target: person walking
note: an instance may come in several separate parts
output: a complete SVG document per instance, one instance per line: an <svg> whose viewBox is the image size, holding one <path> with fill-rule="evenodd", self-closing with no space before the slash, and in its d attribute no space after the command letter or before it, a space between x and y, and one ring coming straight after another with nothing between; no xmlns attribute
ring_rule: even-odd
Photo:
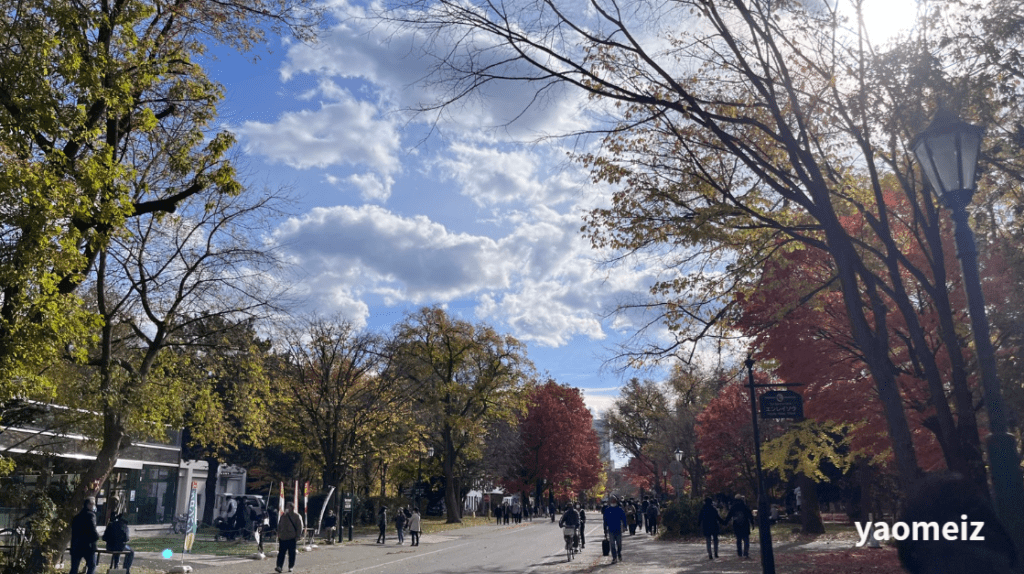
<svg viewBox="0 0 1024 574"><path fill-rule="evenodd" d="M660 506L657 500L651 500L647 512L648 533L655 537L658 532L658 526L660 510Z"/></svg>
<svg viewBox="0 0 1024 574"><path fill-rule="evenodd" d="M379 534L376 543L381 544L385 544L387 522L387 512L386 507L382 504L378 511L377 522L379 530Z"/></svg>
<svg viewBox="0 0 1024 574"><path fill-rule="evenodd" d="M511 506L511 510L514 524L521 524L521 515L522 509L518 499L514 499Z"/></svg>
<svg viewBox="0 0 1024 574"><path fill-rule="evenodd" d="M641 511L640 520L641 526L645 532L649 534L650 530L649 525L647 521L647 513L649 506L649 501L648 497L643 497L641 507Z"/></svg>
<svg viewBox="0 0 1024 574"><path fill-rule="evenodd" d="M627 522L630 536L635 535L637 524L637 513L635 504L628 500L625 506L625 511L627 518Z"/></svg>
<svg viewBox="0 0 1024 574"><path fill-rule="evenodd" d="M95 501L94 497L87 497L83 503L83 508L73 519L71 525L71 541L70 545L71 565L70 574L77 574L80 561L85 560L85 574L95 574L97 542L100 538L97 529L95 509Z"/></svg>
<svg viewBox="0 0 1024 574"><path fill-rule="evenodd" d="M739 557L745 558L749 558L749 541L753 519L751 509L746 505L744 496L737 496L726 518L726 521L732 521L734 532L737 538L737 552Z"/></svg>
<svg viewBox="0 0 1024 574"><path fill-rule="evenodd" d="M548 510L551 521L553 524L555 521L555 505L553 501L550 501L548 506Z"/></svg>
<svg viewBox="0 0 1024 574"><path fill-rule="evenodd" d="M411 517L409 520L409 527L411 538L411 546L419 546L421 527L421 518L419 508L413 508Z"/></svg>
<svg viewBox="0 0 1024 574"><path fill-rule="evenodd" d="M130 574L131 568L134 558L134 550L127 544L130 540L130 530L123 512L116 514L104 531L102 538L106 544L106 551L126 552L123 564L127 574ZM120 563L121 555L113 555L111 561L111 569L117 569ZM115 502L112 506L117 510L118 506Z"/></svg>
<svg viewBox="0 0 1024 574"><path fill-rule="evenodd" d="M289 501L285 503L285 510L279 521L277 534L279 546L275 571L281 574L286 552L288 555L288 572L292 572L296 559L297 543L304 530L302 517L295 511L293 502Z"/></svg>
<svg viewBox="0 0 1024 574"><path fill-rule="evenodd" d="M578 503L576 505L579 516L579 520L580 540L581 549L585 548L585 526L586 520L585 507Z"/></svg>
<svg viewBox="0 0 1024 574"><path fill-rule="evenodd" d="M616 563L622 560L622 528L626 523L627 519L624 511L620 506L619 499L614 495L612 495L609 506L605 508L603 515L603 520L607 538L609 538L612 557L612 564Z"/></svg>
<svg viewBox="0 0 1024 574"><path fill-rule="evenodd" d="M502 525L502 517L504 509L503 504L499 504L495 506L495 510L496 524L498 525Z"/></svg>
<svg viewBox="0 0 1024 574"><path fill-rule="evenodd" d="M723 522L714 505L711 497L706 497L702 508L698 517L698 523L705 538L708 555L710 560L718 557L719 538L720 526ZM713 553L712 550L712 540L713 542Z"/></svg>

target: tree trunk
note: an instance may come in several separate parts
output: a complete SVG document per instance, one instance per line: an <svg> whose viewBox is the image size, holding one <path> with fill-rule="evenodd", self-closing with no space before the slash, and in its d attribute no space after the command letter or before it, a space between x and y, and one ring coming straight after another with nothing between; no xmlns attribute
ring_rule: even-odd
<svg viewBox="0 0 1024 574"><path fill-rule="evenodd" d="M208 464L207 476L206 480L203 515L202 523L206 525L212 525L215 519L216 503L217 493L216 493L219 469L220 464L219 460L213 457L207 457L204 459Z"/></svg>
<svg viewBox="0 0 1024 574"><path fill-rule="evenodd" d="M445 441L445 454L442 466L445 477L445 498L447 523L462 523L460 516L458 505L458 494L454 471L455 465L455 450L454 445L450 438L446 436Z"/></svg>
<svg viewBox="0 0 1024 574"><path fill-rule="evenodd" d="M92 464L82 473L81 478L75 488L67 505L59 509L57 518L65 524L45 543L33 548L29 564L26 571L31 574L41 574L52 571L52 567L68 546L71 539L70 525L73 518L83 507L86 498L95 497L115 465L121 450L121 445L126 437L124 431L111 414L104 416L104 437L101 448Z"/></svg>
<svg viewBox="0 0 1024 574"><path fill-rule="evenodd" d="M796 476L796 483L801 489L802 498L800 515L802 528L801 534L823 534L825 531L820 511L815 481L801 473Z"/></svg>

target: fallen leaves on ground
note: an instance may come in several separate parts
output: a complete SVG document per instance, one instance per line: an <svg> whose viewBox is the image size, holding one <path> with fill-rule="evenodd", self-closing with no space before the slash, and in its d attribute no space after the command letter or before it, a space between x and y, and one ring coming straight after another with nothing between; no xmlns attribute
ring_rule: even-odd
<svg viewBox="0 0 1024 574"><path fill-rule="evenodd" d="M805 551L781 554L776 556L776 564L778 571L793 574L889 574L902 572L895 549L888 547L878 549L860 548L842 551L813 552Z"/></svg>

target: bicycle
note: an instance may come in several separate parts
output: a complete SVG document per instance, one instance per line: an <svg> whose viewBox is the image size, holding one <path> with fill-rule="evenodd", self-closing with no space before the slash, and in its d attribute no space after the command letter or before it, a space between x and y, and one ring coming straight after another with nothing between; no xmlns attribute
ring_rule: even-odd
<svg viewBox="0 0 1024 574"><path fill-rule="evenodd" d="M567 562L573 560L575 554L579 553L579 539L576 528L570 527L565 527L563 530L563 536L565 540L565 546L567 558Z"/></svg>

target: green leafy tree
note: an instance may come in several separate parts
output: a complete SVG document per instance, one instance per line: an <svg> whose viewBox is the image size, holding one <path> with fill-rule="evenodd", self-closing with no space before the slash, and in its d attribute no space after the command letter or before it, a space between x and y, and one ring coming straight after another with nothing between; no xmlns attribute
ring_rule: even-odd
<svg viewBox="0 0 1024 574"><path fill-rule="evenodd" d="M460 467L481 457L485 437L491 422L500 420L515 421L526 404L522 387L531 378L532 366L526 356L525 347L512 337L498 334L493 328L451 318L442 308L430 307L412 313L396 327L393 341L392 362L388 375L405 384L414 406L414 415L423 429L423 443L435 445L435 457L440 463L445 482L445 500L448 523L461 522L458 478Z"/></svg>
<svg viewBox="0 0 1024 574"><path fill-rule="evenodd" d="M239 464L251 462L253 451L264 446L269 435L272 389L268 366L272 359L270 342L258 337L252 320L236 321L220 315L207 315L189 323L190 354L187 368L191 378L198 382L194 393L187 397L191 402L185 409L182 437L182 460L205 460L208 465L206 492L216 492L220 463ZM201 520L212 525L216 501L214 496L206 496Z"/></svg>
<svg viewBox="0 0 1024 574"><path fill-rule="evenodd" d="M381 466L409 453L408 437L414 435L407 396L399 382L383 375L388 365L386 341L378 335L366 332L360 333L348 322L337 317L312 316L286 332L283 339L286 361L282 362L276 378L281 400L275 409L275 434L293 449L307 455L326 487L334 486L342 493L355 470L367 458L383 461Z"/></svg>
<svg viewBox="0 0 1024 574"><path fill-rule="evenodd" d="M212 39L245 49L259 43L269 29L288 29L308 38L320 14L315 10L297 10L293 0L176 1L167 3L138 0L88 1L30 0L4 3L0 17L0 140L0 296L0 404L16 396L52 397L58 387L45 368L70 349L79 361L100 326L100 317L85 305L78 291L96 269L99 255L132 219L174 212L187 198L237 194L241 188L225 153L234 140L228 133L211 133L210 126L221 91L192 60L205 51L204 41Z"/></svg>
<svg viewBox="0 0 1024 574"><path fill-rule="evenodd" d="M661 469L668 463L664 456L666 449L660 440L664 435L664 429L670 417L670 400L666 391L655 381L632 378L620 391L620 395L606 415L606 420L611 436L611 440L621 451L631 456L633 465L639 465L648 472L655 493L661 493Z"/></svg>

